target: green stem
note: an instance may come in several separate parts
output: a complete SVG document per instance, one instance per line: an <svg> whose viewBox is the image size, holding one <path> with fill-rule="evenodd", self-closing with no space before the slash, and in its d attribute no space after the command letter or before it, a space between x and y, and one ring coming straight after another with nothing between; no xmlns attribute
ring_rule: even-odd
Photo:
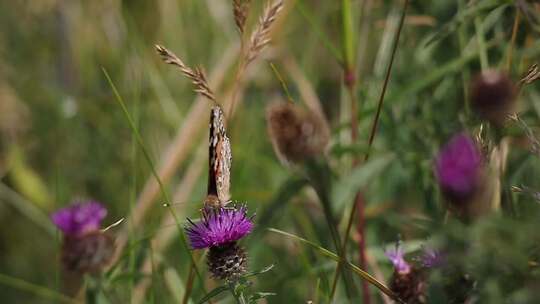
<svg viewBox="0 0 540 304"><path fill-rule="evenodd" d="M321 202L325 219L327 223L330 234L338 255L341 261L347 261L346 253L343 249L341 242L341 238L338 231L332 208L332 203L330 199L331 188L331 182L330 178L331 174L330 169L326 163L319 163L313 160L306 163L307 175L309 181L316 192ZM354 283L350 271L342 272L346 293L349 299L353 298L355 294Z"/></svg>
<svg viewBox="0 0 540 304"><path fill-rule="evenodd" d="M243 292L236 292L236 283L229 283L229 288L231 292L231 293L235 299L237 304L247 304L247 302L244 297Z"/></svg>
<svg viewBox="0 0 540 304"><path fill-rule="evenodd" d="M465 112L468 118L470 116L469 93L469 84L470 74L468 68L464 67L461 74L464 98L465 102ZM458 30L458 42L461 56L465 56L465 51L464 49L467 43L467 35L466 26L464 23L460 23ZM464 9L466 4L464 0L458 0L458 8L460 11Z"/></svg>
<svg viewBox="0 0 540 304"><path fill-rule="evenodd" d="M0 274L0 284L4 285L23 291L33 294L42 298L43 299L48 299L57 303L81 303L74 299L68 297L63 294L35 284L25 281L21 279L2 274Z"/></svg>
<svg viewBox="0 0 540 304"><path fill-rule="evenodd" d="M350 0L342 0L342 7L341 11L342 15L343 45L344 66L346 71L355 70L353 69L355 62L354 55L355 51L354 32L354 28L353 17Z"/></svg>
<svg viewBox="0 0 540 304"><path fill-rule="evenodd" d="M282 87L282 88L286 95L290 103L295 103L294 100L291 95L287 85L286 84L280 72L279 72L274 64L275 63L269 62L269 64L274 74L280 83Z"/></svg>
<svg viewBox="0 0 540 304"><path fill-rule="evenodd" d="M483 28L481 20L479 16L474 17L474 21L476 33L477 42L479 51L479 57L482 71L486 71L489 67L487 51Z"/></svg>

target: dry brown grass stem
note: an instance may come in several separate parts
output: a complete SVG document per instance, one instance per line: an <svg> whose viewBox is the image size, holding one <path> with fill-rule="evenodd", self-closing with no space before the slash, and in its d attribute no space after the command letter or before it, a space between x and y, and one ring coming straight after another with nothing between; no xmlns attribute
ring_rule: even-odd
<svg viewBox="0 0 540 304"><path fill-rule="evenodd" d="M186 202L188 201L192 192L196 185L199 178L203 171L203 169L207 162L207 154L205 153L207 146L206 141L202 140L195 153L195 157L188 167L173 196L172 202L182 202L175 210L178 217L182 216L187 206ZM159 231L153 240L155 245L154 250L158 255L162 254L178 234L173 217L171 213L166 213L161 222L160 227L167 227ZM133 291L131 304L143 303L146 292L151 285L151 281L150 277L143 277L137 284ZM142 264L140 272L144 274L149 274L152 270L152 260L148 255ZM159 261L154 261L154 265Z"/></svg>
<svg viewBox="0 0 540 304"><path fill-rule="evenodd" d="M164 47L156 44L155 48L157 52L161 57L163 61L169 64L177 66L186 77L190 79L195 87L195 92L201 94L211 100L216 102L214 94L210 88L203 70L199 66L194 69L189 67L178 57L175 54Z"/></svg>
<svg viewBox="0 0 540 304"><path fill-rule="evenodd" d="M316 91L311 83L306 77L300 68L295 58L287 57L283 62L285 68L292 80L296 85L299 91L301 98L309 109L321 117L325 118L324 112L322 108L321 102L317 95Z"/></svg>
<svg viewBox="0 0 540 304"><path fill-rule="evenodd" d="M249 10L251 0L233 0L233 13L236 26L240 33L241 34L243 34L245 29L245 25L247 18Z"/></svg>
<svg viewBox="0 0 540 304"><path fill-rule="evenodd" d="M257 27L254 31L251 36L249 48L246 55L246 64L253 61L260 53L270 41L270 29L283 7L283 0L276 0L267 5L262 16L260 18Z"/></svg>
<svg viewBox="0 0 540 304"><path fill-rule="evenodd" d="M195 144L195 140L208 123L208 103L203 101L204 97L200 96L195 99L188 113L186 119L180 127L174 139L159 158L161 161L158 167L158 173L161 180L164 184L167 184L178 168L187 157L191 148ZM136 205L125 222L128 223L118 235L117 240L117 249L112 265L119 258L128 240L129 226L134 227L140 226L144 217L157 198L160 192L159 185L152 175L147 180L137 200ZM237 46L229 46L226 50L210 76L211 82L218 86L224 81L227 70L231 67L238 52Z"/></svg>

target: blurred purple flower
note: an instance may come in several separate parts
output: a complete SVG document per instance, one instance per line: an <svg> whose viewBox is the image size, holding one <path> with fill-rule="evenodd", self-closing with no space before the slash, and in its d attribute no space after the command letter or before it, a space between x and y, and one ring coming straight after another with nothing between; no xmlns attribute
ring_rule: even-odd
<svg viewBox="0 0 540 304"><path fill-rule="evenodd" d="M242 207L238 209L234 208L222 208L215 210L210 210L203 213L204 217L200 222L195 223L188 219L190 225L186 227L186 231L193 249L199 249L216 246L220 246L228 243L235 242L251 232L253 227L253 222L247 216L247 207Z"/></svg>
<svg viewBox="0 0 540 304"><path fill-rule="evenodd" d="M107 214L107 210L99 202L91 201L77 203L57 211L50 216L55 226L62 231L65 235L74 236L78 236L88 232L98 230L100 227L101 222Z"/></svg>
<svg viewBox="0 0 540 304"><path fill-rule="evenodd" d="M423 251L423 255L421 256L420 261L422 265L423 266L427 268L436 268L444 265L447 261L446 254L445 255L442 251L429 247L424 247Z"/></svg>
<svg viewBox="0 0 540 304"><path fill-rule="evenodd" d="M386 249L385 254L392 263L396 271L401 274L406 274L410 272L411 270L411 266L405 261L404 257L404 253L402 247L398 244L396 244L395 248L392 250L387 250Z"/></svg>
<svg viewBox="0 0 540 304"><path fill-rule="evenodd" d="M468 135L461 133L453 137L441 150L436 158L435 173L440 186L444 193L459 198L463 198L472 194L478 183L478 179L481 171L482 161L482 155L474 140Z"/></svg>

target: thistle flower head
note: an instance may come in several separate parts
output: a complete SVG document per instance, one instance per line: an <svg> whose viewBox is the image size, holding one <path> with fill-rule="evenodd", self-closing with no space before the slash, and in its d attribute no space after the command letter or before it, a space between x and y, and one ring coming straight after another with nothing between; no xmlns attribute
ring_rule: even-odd
<svg viewBox="0 0 540 304"><path fill-rule="evenodd" d="M51 215L51 218L55 226L63 232L67 236L79 236L88 232L94 231L99 229L102 221L108 213L105 207L98 202L92 201L87 201L74 204L68 207L60 209Z"/></svg>
<svg viewBox="0 0 540 304"><path fill-rule="evenodd" d="M411 270L411 266L405 261L403 248L397 244L396 245L393 249L385 250L385 254L392 263L396 272L400 274L406 274L410 272Z"/></svg>
<svg viewBox="0 0 540 304"><path fill-rule="evenodd" d="M478 147L472 138L465 134L458 134L451 139L440 151L436 159L435 168L435 172L438 182L444 193L454 198L464 198L472 194L477 185L481 171L483 162L482 155Z"/></svg>
<svg viewBox="0 0 540 304"><path fill-rule="evenodd" d="M247 207L240 207L239 209L233 208L221 208L208 210L203 213L203 219L199 222L195 223L191 221L188 227L186 227L186 231L193 249L199 249L216 246L220 246L228 243L235 242L251 232L253 228L253 223L251 218L247 217Z"/></svg>

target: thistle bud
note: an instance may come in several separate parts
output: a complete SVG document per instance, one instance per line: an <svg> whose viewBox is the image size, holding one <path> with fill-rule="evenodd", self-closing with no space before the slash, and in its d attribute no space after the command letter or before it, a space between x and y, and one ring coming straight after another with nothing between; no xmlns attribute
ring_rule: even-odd
<svg viewBox="0 0 540 304"><path fill-rule="evenodd" d="M292 162L296 163L315 156L323 154L328 144L330 137L330 132L326 121L318 115L306 109L292 103L278 102L274 102L268 106L266 111L267 129L275 151L279 158L285 162Z"/></svg>
<svg viewBox="0 0 540 304"><path fill-rule="evenodd" d="M508 75L503 72L495 70L488 70L476 76L473 80L470 89L470 103L475 112L482 118L487 120L496 125L502 125L506 119L514 110L517 89L515 85Z"/></svg>
<svg viewBox="0 0 540 304"><path fill-rule="evenodd" d="M441 149L436 158L435 165L435 173L440 187L444 195L452 201L463 201L472 196L480 182L480 178L483 167L483 160L481 152L474 140L469 136L465 134L458 134L451 138L451 140Z"/></svg>
<svg viewBox="0 0 540 304"><path fill-rule="evenodd" d="M61 260L63 265L66 270L78 273L93 273L98 272L109 262L112 257L114 249L114 240L107 234L100 230L101 221L105 218L107 211L99 202L91 202L78 203L66 208L60 209L51 216L53 222L62 232L64 236L62 245Z"/></svg>
<svg viewBox="0 0 540 304"><path fill-rule="evenodd" d="M445 198L448 207L451 212L459 217L468 217L476 213L480 212L478 207L488 198L487 194L488 182L486 178L486 164L480 149L474 140L469 136L465 134L458 134L453 137L441 150L438 154L435 161L435 174L440 188Z"/></svg>
<svg viewBox="0 0 540 304"><path fill-rule="evenodd" d="M404 258L404 252L398 243L394 250L387 250L385 253L394 266L394 271L389 283L389 287L396 296L406 303L418 304L422 303L426 303L426 284L425 277L421 270L417 269L414 265L409 264Z"/></svg>
<svg viewBox="0 0 540 304"><path fill-rule="evenodd" d="M62 246L62 251L61 260L63 265L66 270L81 273L97 273L109 262L112 257L114 249L114 239L109 235L100 231L93 231L80 236L65 236Z"/></svg>

